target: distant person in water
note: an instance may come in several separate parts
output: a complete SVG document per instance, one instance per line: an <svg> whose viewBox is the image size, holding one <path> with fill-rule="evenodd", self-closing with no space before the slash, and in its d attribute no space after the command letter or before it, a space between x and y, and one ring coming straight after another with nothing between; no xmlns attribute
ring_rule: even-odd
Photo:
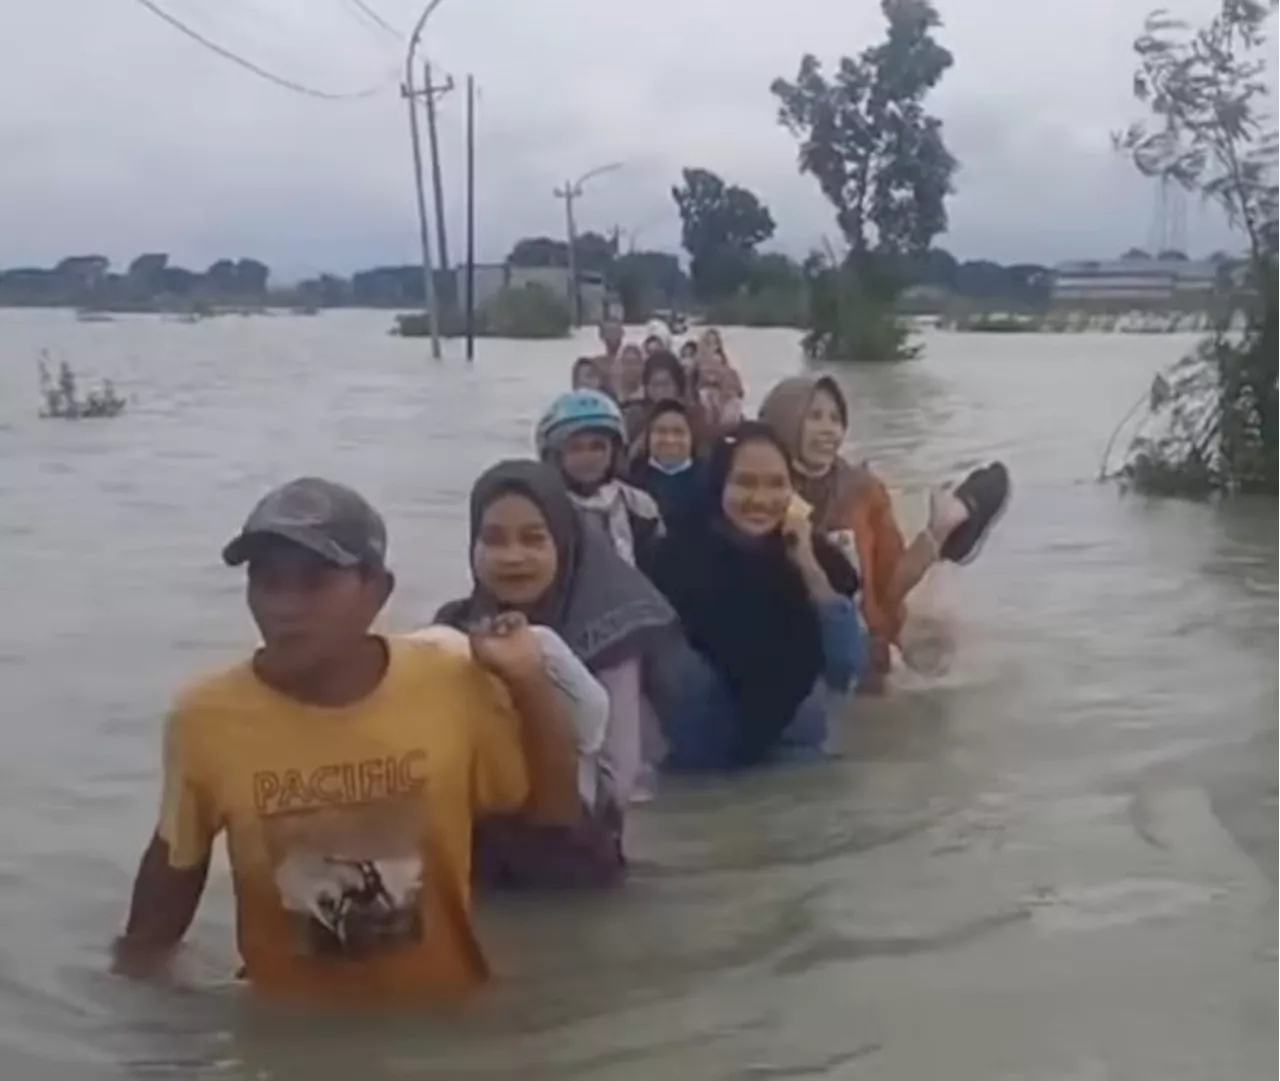
<svg viewBox="0 0 1280 1081"><path fill-rule="evenodd" d="M689 397L688 375L676 357L669 352L662 350L650 354L645 361L642 376L644 397L650 405L659 402L672 400L687 401Z"/></svg>
<svg viewBox="0 0 1280 1081"><path fill-rule="evenodd" d="M697 342L691 339L686 341L680 346L677 356L680 364L685 373L688 390L688 395L691 401L695 401L698 397L696 381L696 361L698 349Z"/></svg>
<svg viewBox="0 0 1280 1081"><path fill-rule="evenodd" d="M699 356L717 358L723 362L724 366L734 372L735 378L737 374L727 353L720 331L714 328L707 328L697 341L697 351ZM740 394L742 389L739 381L738 388Z"/></svg>
<svg viewBox="0 0 1280 1081"><path fill-rule="evenodd" d="M601 322L598 332L598 336L603 349L603 358L610 366L617 356L623 344L625 336L625 331L621 322L611 319L607 319Z"/></svg>
<svg viewBox="0 0 1280 1081"><path fill-rule="evenodd" d="M648 334L641 345L646 358L668 350L668 346L666 339L662 336L655 333Z"/></svg>
<svg viewBox="0 0 1280 1081"><path fill-rule="evenodd" d="M462 631L479 619L516 615L530 622L541 643L549 677L567 701L579 739L579 792L585 812L580 822L545 827L520 816L504 816L480 822L476 832L476 870L479 882L498 888L602 886L620 881L625 865L622 846L622 809L633 796L642 768L643 708L640 689L640 662L655 641L674 631L675 617L670 607L639 572L623 563L605 538L584 529L560 477L549 465L530 461L504 461L479 477L471 493L471 564L474 583L470 596L443 606L436 619Z"/></svg>
<svg viewBox="0 0 1280 1081"><path fill-rule="evenodd" d="M743 418L744 387L740 375L730 366L718 331L709 328L699 340L694 365L695 381L698 401L702 408L711 436L734 428Z"/></svg>
<svg viewBox="0 0 1280 1081"><path fill-rule="evenodd" d="M165 727L162 798L156 829L138 869L126 929L114 948L119 970L142 976L163 967L191 923L205 885L216 836L226 830L236 905L237 940L250 986L279 997L352 1005L454 996L482 982L488 975L471 917L471 833L476 818L512 811L546 823L571 823L579 817L573 735L528 629L474 626L467 657L426 643L380 637L369 629L393 590L383 520L356 491L320 478L301 478L266 494L222 553L228 566L247 567L247 605L263 642L252 656L191 686L179 696Z"/></svg>
<svg viewBox="0 0 1280 1081"><path fill-rule="evenodd" d="M657 504L666 529L672 531L683 526L705 501L703 492L706 482L704 465L696 456L697 449L690 405L676 397L656 402L652 407L636 447L628 477L632 484L651 495Z"/></svg>
<svg viewBox="0 0 1280 1081"><path fill-rule="evenodd" d="M928 525L908 546L905 542L884 484L865 466L853 466L840 453L850 427L847 399L834 379L824 376L799 376L784 380L770 391L760 409L760 418L774 429L793 456L798 494L812 506L814 529L835 539L858 567L863 583L862 608L869 629L872 666L860 687L865 691L878 691L890 667L892 647L902 648L908 596L937 561L967 563L974 559L1009 499L1011 488L1007 469L998 462L974 471L952 490L938 488L931 494ZM929 658L920 667L936 666L939 659ZM911 649L904 649L904 656L911 663ZM920 655L937 651L931 646Z"/></svg>
<svg viewBox="0 0 1280 1081"><path fill-rule="evenodd" d="M629 412L624 409L624 417L628 426L629 457L633 459L638 452L638 447L654 405L660 402L679 401L688 403L691 407L688 415L694 427L695 437L700 440L706 425L701 408L690 396L689 376L673 354L664 351L651 354L645 361L642 380L643 408Z"/></svg>
<svg viewBox="0 0 1280 1081"><path fill-rule="evenodd" d="M722 771L760 765L783 756L819 756L827 739L829 711L854 682L859 662L860 623L853 599L858 587L856 571L824 537L813 532L806 513L794 513L790 463L785 449L769 427L749 421L717 442L711 452L702 510L658 544L646 569L677 612L692 651L667 653L654 668L654 703L668 747L667 767L680 771Z"/></svg>
<svg viewBox="0 0 1280 1081"><path fill-rule="evenodd" d="M628 342L620 349L615 363L613 381L614 396L618 402L629 427L638 427L642 422L646 409L644 387L644 378L646 359L641 347Z"/></svg>
<svg viewBox="0 0 1280 1081"><path fill-rule="evenodd" d="M572 370L571 385L573 390L591 390L608 392L609 388L607 375L595 359L588 357L582 357L575 362Z"/></svg>
<svg viewBox="0 0 1280 1081"><path fill-rule="evenodd" d="M646 358L660 352L666 352L670 350L670 333L665 323L655 319L647 325L644 339L642 345L643 351Z"/></svg>

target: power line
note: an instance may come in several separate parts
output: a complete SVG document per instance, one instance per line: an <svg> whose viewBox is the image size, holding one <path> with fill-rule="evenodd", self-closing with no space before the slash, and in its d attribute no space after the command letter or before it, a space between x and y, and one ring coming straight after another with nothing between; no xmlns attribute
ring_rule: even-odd
<svg viewBox="0 0 1280 1081"><path fill-rule="evenodd" d="M353 93L334 93L316 89L293 81L265 69L211 40L190 27L162 8L152 0L136 0L142 6L181 33L227 60L259 77L280 87L313 98L332 101L369 98L380 92L383 87L376 87Z"/></svg>
<svg viewBox="0 0 1280 1081"><path fill-rule="evenodd" d="M405 36L391 25L365 0L348 0L349 4L362 14L377 27L398 41L403 41Z"/></svg>

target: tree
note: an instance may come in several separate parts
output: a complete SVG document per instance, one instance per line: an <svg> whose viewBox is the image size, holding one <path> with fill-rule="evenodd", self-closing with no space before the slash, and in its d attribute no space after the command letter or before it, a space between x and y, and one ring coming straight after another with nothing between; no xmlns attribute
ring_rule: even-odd
<svg viewBox="0 0 1280 1081"><path fill-rule="evenodd" d="M671 190L682 222L682 243L690 258L690 272L695 294L700 300L710 301L733 293L748 281L750 264L758 245L772 237L776 227L770 212L754 193L737 185L727 185L719 175L702 168L685 168L682 173L683 184Z"/></svg>
<svg viewBox="0 0 1280 1081"><path fill-rule="evenodd" d="M507 263L512 266L525 267L568 267L568 241L543 236L518 239L507 258ZM577 270L605 274L611 267L616 254L616 247L614 241L597 233L590 231L577 235L575 246Z"/></svg>
<svg viewBox="0 0 1280 1081"><path fill-rule="evenodd" d="M623 310L624 320L629 323L641 323L646 321L656 309L663 307L676 307L687 294L688 280L674 254L658 251L633 251L619 256L614 264L613 283Z"/></svg>
<svg viewBox="0 0 1280 1081"><path fill-rule="evenodd" d="M144 253L134 258L127 269L127 277L131 286L140 294L149 295L157 289L161 275L168 265L169 256L164 253Z"/></svg>
<svg viewBox="0 0 1280 1081"><path fill-rule="evenodd" d="M1114 137L1142 174L1173 182L1218 204L1248 239L1252 256L1265 262L1268 242L1274 249L1277 214L1276 158L1277 143L1275 126L1264 127L1265 115L1258 110L1258 98L1267 98L1266 26L1276 0L1222 0L1219 12L1206 27L1192 32L1186 23L1159 10L1148 17L1142 34L1133 42L1140 64L1134 79L1134 96L1149 108L1156 122L1138 121Z"/></svg>
<svg viewBox="0 0 1280 1081"><path fill-rule="evenodd" d="M578 271L608 275L612 267L617 254L616 239L589 231L579 234L575 239L575 259Z"/></svg>
<svg viewBox="0 0 1280 1081"><path fill-rule="evenodd" d="M523 238L516 242L507 258L507 263L512 266L529 267L568 266L567 256L568 248L567 242L543 236Z"/></svg>
<svg viewBox="0 0 1280 1081"><path fill-rule="evenodd" d="M100 281L109 269L110 263L108 257L96 255L72 256L61 259L54 268L54 273L67 278L74 278L86 281Z"/></svg>
<svg viewBox="0 0 1280 1081"><path fill-rule="evenodd" d="M728 325L799 328L804 326L808 307L808 284L802 267L782 253L763 253L751 257L744 267L745 279L737 292L720 298L707 306L705 315L710 322Z"/></svg>
<svg viewBox="0 0 1280 1081"><path fill-rule="evenodd" d="M205 280L209 290L214 296L226 296L234 294L236 285L236 266L233 260L221 258L209 266L205 273Z"/></svg>
<svg viewBox="0 0 1280 1081"><path fill-rule="evenodd" d="M1220 325L1193 354L1156 380L1149 396L1148 415L1164 424L1162 433L1153 437L1140 430L1121 475L1143 490L1183 494L1220 490L1277 493L1277 134L1268 109L1270 90L1266 82L1268 22L1276 0L1221 0L1216 16L1198 30L1161 12L1152 13L1133 46L1138 58L1133 94L1151 113L1115 136L1115 143L1144 175L1180 185L1219 206L1248 243L1246 279L1226 269L1230 307ZM1238 301L1246 322L1243 336L1228 333Z"/></svg>
<svg viewBox="0 0 1280 1081"><path fill-rule="evenodd" d="M235 280L238 294L247 297L257 297L266 293L270 272L267 265L257 260L250 258L240 258L235 265Z"/></svg>
<svg viewBox="0 0 1280 1081"><path fill-rule="evenodd" d="M337 307L346 303L350 297L350 284L340 277L331 274L323 273L316 278L299 282L298 291L301 302L323 308Z"/></svg>
<svg viewBox="0 0 1280 1081"><path fill-rule="evenodd" d="M176 266L166 266L158 275L156 281L157 291L163 295L177 297L185 297L194 292L200 281L199 275L187 269Z"/></svg>
<svg viewBox="0 0 1280 1081"><path fill-rule="evenodd" d="M812 53L803 57L794 83L777 78L770 88L780 103L778 121L800 140L799 168L813 177L832 206L848 251L842 262L825 268L846 277L829 295L845 299L828 309L841 319L891 319L891 305L902 286L902 262L926 251L933 239L947 229L946 199L958 164L944 142L941 121L925 112L924 99L953 64L952 55L931 36L941 21L929 0L881 0L888 31L884 42L841 60L830 79ZM838 356L851 337L865 343L895 339L890 333L854 333L838 326L812 328L811 349Z"/></svg>

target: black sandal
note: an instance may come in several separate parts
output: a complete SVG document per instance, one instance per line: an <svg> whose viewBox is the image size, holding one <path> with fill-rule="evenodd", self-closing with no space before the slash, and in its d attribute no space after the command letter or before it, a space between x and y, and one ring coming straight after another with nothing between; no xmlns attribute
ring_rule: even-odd
<svg viewBox="0 0 1280 1081"><path fill-rule="evenodd" d="M969 517L949 534L940 548L940 558L957 564L968 564L976 558L990 533L1005 512L1011 495L1011 481L1007 468L1001 462L995 462L971 472L951 493L965 505L969 512Z"/></svg>

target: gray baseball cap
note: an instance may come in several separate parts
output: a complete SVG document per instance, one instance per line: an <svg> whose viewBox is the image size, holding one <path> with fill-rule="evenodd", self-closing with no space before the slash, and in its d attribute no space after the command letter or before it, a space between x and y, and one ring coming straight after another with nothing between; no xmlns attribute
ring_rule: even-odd
<svg viewBox="0 0 1280 1081"><path fill-rule="evenodd" d="M301 477L270 491L252 510L240 532L223 550L223 560L229 566L239 566L249 559L254 541L264 537L277 537L293 542L338 567L380 566L384 564L387 547L387 530L381 515L356 491L339 483L315 477Z"/></svg>

